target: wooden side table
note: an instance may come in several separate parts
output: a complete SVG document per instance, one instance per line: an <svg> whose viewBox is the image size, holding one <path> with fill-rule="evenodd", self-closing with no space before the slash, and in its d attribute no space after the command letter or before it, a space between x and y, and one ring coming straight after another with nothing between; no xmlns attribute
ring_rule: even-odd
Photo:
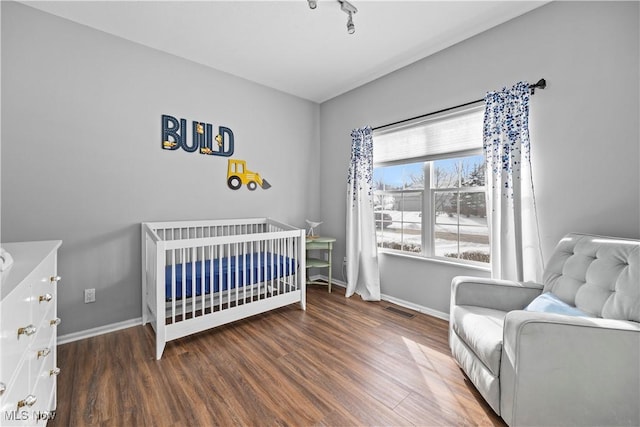
<svg viewBox="0 0 640 427"><path fill-rule="evenodd" d="M331 293L332 277L332 248L333 244L336 240L335 238L318 236L313 237L307 236L306 241L306 251L307 249L306 264L306 268L328 268L328 292ZM308 251L312 251L327 251L328 259L326 260L309 256ZM307 284L320 284L324 285L326 283L315 281L307 281Z"/></svg>

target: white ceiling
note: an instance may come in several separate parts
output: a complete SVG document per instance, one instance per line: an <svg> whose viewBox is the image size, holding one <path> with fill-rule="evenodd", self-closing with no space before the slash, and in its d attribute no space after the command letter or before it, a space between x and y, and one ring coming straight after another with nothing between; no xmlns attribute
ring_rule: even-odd
<svg viewBox="0 0 640 427"><path fill-rule="evenodd" d="M346 30L347 17L336 0L321 0L314 11L309 8L306 0L272 1L139 1L22 1L27 5L147 46L316 102L323 102L540 6L548 1L379 1L349 0L359 10L354 16L356 33L350 36Z"/></svg>

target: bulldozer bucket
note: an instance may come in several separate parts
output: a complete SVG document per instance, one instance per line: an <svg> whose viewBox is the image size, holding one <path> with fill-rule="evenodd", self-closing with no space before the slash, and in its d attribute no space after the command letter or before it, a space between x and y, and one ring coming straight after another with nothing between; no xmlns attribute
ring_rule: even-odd
<svg viewBox="0 0 640 427"><path fill-rule="evenodd" d="M271 183L270 185L266 179L263 179L262 181L262 185L260 186L264 189L267 189L271 187Z"/></svg>

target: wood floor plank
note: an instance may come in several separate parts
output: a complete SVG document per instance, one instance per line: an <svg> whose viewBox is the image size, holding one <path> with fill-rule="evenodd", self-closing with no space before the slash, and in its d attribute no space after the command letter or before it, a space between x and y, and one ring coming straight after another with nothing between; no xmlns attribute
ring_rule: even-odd
<svg viewBox="0 0 640 427"><path fill-rule="evenodd" d="M392 304L385 302L364 302L357 296L347 299L341 287L328 294L325 287L311 286L307 292L307 310L303 311L295 304L168 343L162 359L155 361L154 333L150 326L136 327L59 346L58 361L61 371L58 386L58 406L56 416L48 426L207 426L211 425L284 426L390 425L407 426L443 425L505 425L483 400L449 355L447 322L419 313L410 318L385 308Z"/></svg>
<svg viewBox="0 0 640 427"><path fill-rule="evenodd" d="M366 425L408 425L408 421L373 397L358 384L354 383L343 373L338 370L332 369L332 365L324 363L311 351L304 349L287 356L288 366L296 366L305 372L304 376L312 380L314 386L320 389L322 394L329 394L335 402L335 407L342 408L359 420L359 424Z"/></svg>

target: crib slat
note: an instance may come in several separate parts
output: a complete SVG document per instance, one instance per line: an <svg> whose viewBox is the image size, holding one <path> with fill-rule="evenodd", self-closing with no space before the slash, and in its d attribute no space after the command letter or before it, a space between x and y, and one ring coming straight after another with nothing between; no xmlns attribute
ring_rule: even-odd
<svg viewBox="0 0 640 427"><path fill-rule="evenodd" d="M190 301L192 308L192 318L195 317L195 302L197 297L196 286L196 274L195 267L194 252L195 248L193 246L189 252L189 258L191 258L186 261L190 261L191 269L191 279L190 283L191 291L191 296Z"/></svg>
<svg viewBox="0 0 640 427"><path fill-rule="evenodd" d="M235 260L236 258L235 267L235 306L239 305L238 304L239 282L240 275L239 268L238 254L239 255L238 243L236 243L234 248L235 250Z"/></svg>
<svg viewBox="0 0 640 427"><path fill-rule="evenodd" d="M186 314L186 276L185 255L185 250L183 247L180 251L180 256L181 270L182 280L181 284L182 290L181 297L182 295L182 320L185 320L184 317Z"/></svg>
<svg viewBox="0 0 640 427"><path fill-rule="evenodd" d="M172 307L171 324L175 323L176 311L176 271L175 273L176 261L175 250L170 250L171 258L171 287L170 294Z"/></svg>
<svg viewBox="0 0 640 427"><path fill-rule="evenodd" d="M219 269L218 273L219 293L220 297L219 298L219 310L222 310L223 298L223 278L222 274L223 270L222 258L225 252L224 251L224 246L222 246L219 251L218 254L218 261Z"/></svg>
<svg viewBox="0 0 640 427"><path fill-rule="evenodd" d="M267 276L266 271L268 263L268 255L267 255L269 248L267 240L262 240L261 242L262 248L261 256L262 266L262 287L261 294L262 298L268 298L268 287Z"/></svg>
<svg viewBox="0 0 640 427"><path fill-rule="evenodd" d="M279 279L278 279L281 275L281 264L280 260L281 252L281 240L279 239L280 240L276 240L276 251L275 260L276 264L275 269L275 280L276 294L280 294L280 286Z"/></svg>
<svg viewBox="0 0 640 427"><path fill-rule="evenodd" d="M215 276L214 265L214 247L212 244L209 248L209 272L210 270L209 279L209 287L210 291L209 295L211 312L212 314L214 310L214 296L215 292L214 287ZM210 231L211 233L211 228Z"/></svg>
<svg viewBox="0 0 640 427"><path fill-rule="evenodd" d="M270 255L271 261L270 259L271 275L270 279L271 285L271 295L275 295L274 278L274 272L275 274L274 267L274 253L276 249L275 247L275 243L272 239L270 242L272 247L272 251L271 249Z"/></svg>
<svg viewBox="0 0 640 427"><path fill-rule="evenodd" d="M243 242L242 247L243 248L242 255L244 259L243 266L245 267L242 269L243 275L243 287L242 285L243 291L243 300L246 301L246 289L248 284L247 279L247 269L249 265L247 258L248 253L247 252L246 242ZM245 235L246 233L246 225L245 227Z"/></svg>
<svg viewBox="0 0 640 427"><path fill-rule="evenodd" d="M232 271L230 263L231 263L232 252L231 249L231 244L229 244L227 249L228 251L227 256L228 260L227 273L227 283L226 281L227 287L227 304L230 304L231 300L231 296L230 292L231 288L231 275Z"/></svg>
<svg viewBox="0 0 640 427"><path fill-rule="evenodd" d="M255 242L253 241L249 244L251 245L250 254L251 252L250 263L250 299L252 303L254 299L254 285L257 281L257 278L255 276L255 269L254 271L255 265L254 260L255 246ZM252 232L254 227L252 225Z"/></svg>
<svg viewBox="0 0 640 427"><path fill-rule="evenodd" d="M196 262L198 258L198 248L194 246L191 250L191 314L192 318L196 316L196 307L198 299L198 284L196 274ZM200 290L204 293L204 288Z"/></svg>
<svg viewBox="0 0 640 427"><path fill-rule="evenodd" d="M285 291L290 293L291 289L291 281L292 273L290 266L291 252L291 248L292 242L290 238L286 238L285 250L286 254L285 261L286 261L285 266L285 272L286 276L285 285Z"/></svg>

